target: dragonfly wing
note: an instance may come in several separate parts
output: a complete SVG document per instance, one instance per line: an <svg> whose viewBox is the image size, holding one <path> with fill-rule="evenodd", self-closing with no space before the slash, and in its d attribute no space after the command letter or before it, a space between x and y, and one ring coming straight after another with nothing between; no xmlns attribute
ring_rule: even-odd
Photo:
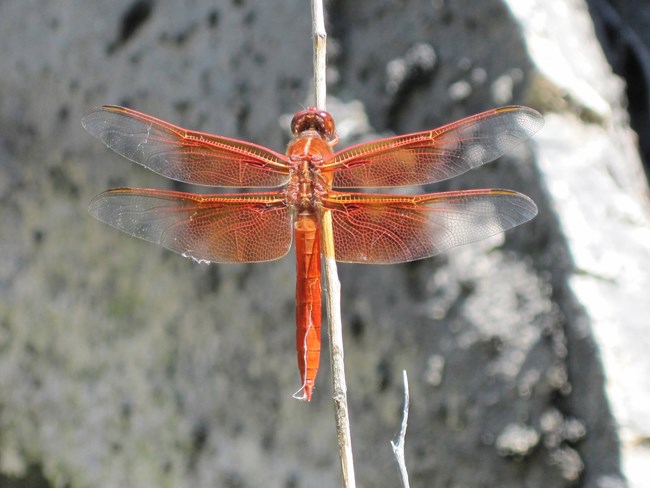
<svg viewBox="0 0 650 488"><path fill-rule="evenodd" d="M288 182L288 166L285 156L260 146L237 140L186 130L150 116L123 107L105 106L86 115L82 120L82 125L88 132L102 140L109 148L130 160L168 178L193 184L228 187L276 187Z"/></svg>
<svg viewBox="0 0 650 488"><path fill-rule="evenodd" d="M163 246L168 249L199 261L228 263L262 262L278 259L289 251L292 240L292 215L280 193L257 193L230 195L201 195L170 191L125 188L105 191L93 199L89 206L90 213L98 219L128 234Z"/></svg>
<svg viewBox="0 0 650 488"><path fill-rule="evenodd" d="M414 196L359 194L331 192L323 206L332 213L333 230L336 260L341 262L386 264L404 262L430 257L457 246L486 238L512 228L533 218L538 210L533 201L526 196L513 191L488 189L447 192Z"/></svg>
<svg viewBox="0 0 650 488"><path fill-rule="evenodd" d="M334 188L373 187L391 187L431 183L448 179L496 159L538 131L543 125L543 117L536 111L526 107L511 106L487 111L434 130L399 136L357 145L337 153L325 164L322 171L334 172L333 184Z"/></svg>

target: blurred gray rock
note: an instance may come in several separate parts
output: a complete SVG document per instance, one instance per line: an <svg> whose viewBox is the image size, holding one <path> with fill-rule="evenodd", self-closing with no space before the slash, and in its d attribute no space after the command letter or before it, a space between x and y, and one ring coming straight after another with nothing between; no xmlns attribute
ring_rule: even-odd
<svg viewBox="0 0 650 488"><path fill-rule="evenodd" d="M170 1L25 0L0 3L0 396L0 486L140 487L335 486L340 484L326 350L313 401L305 405L290 398L299 383L294 346L294 264L292 258L256 265L200 265L95 222L85 211L91 196L118 185L190 190L116 156L82 129L79 120L88 109L105 103L126 105L184 127L245 139L283 151L289 116L310 101L311 67L310 13L305 1L237 0L221 4L194 0ZM510 188L531 195L541 209L537 219L503 236L467 246L433 259L397 266L341 266L348 387L358 485L399 486L389 441L399 429L402 397L401 370L409 371L412 411L406 441L406 458L413 486L602 487L644 486L650 406L648 336L650 261L647 183L625 107L625 81L614 75L602 52L585 2L475 0L463 2L354 0L329 5L330 105L345 143L431 128L497 105L521 103L545 112L547 125L531 143L496 162L425 191L486 187ZM639 18L650 15L639 2ZM619 16L623 27L635 16Z"/></svg>

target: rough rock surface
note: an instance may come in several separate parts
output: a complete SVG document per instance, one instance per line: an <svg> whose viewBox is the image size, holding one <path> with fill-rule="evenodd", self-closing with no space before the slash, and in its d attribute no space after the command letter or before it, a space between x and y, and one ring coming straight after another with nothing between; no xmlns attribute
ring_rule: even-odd
<svg viewBox="0 0 650 488"><path fill-rule="evenodd" d="M234 0L230 2L139 0L27 0L0 3L0 436L0 486L139 487L339 486L340 482L326 353L312 404L297 403L290 395L299 386L294 348L292 259L253 265L200 265L112 230L87 216L88 199L107 187L128 186L186 189L119 158L82 130L79 118L92 107L106 103L127 105L182 126L249 140L280 150L287 141L287 116L310 101L311 53L309 9L305 1ZM400 424L402 395L401 370L409 371L412 407L405 453L413 486L599 487L643 486L649 432L648 335L650 263L647 185L625 107L625 84L613 74L600 49L590 12L611 63L624 75L601 33L626 32L641 64L649 41L631 36L650 11L634 2L549 1L339 0L329 4L331 108L347 141L430 128L497 105L524 103L544 112L548 123L531 144L488 166L426 190L502 187L523 191L538 202L540 216L505 236L461 248L434 259L397 266L341 266L347 373L357 474L359 486L399 486L389 441ZM648 109L634 105L633 123L647 117ZM636 77L626 86L648 87Z"/></svg>

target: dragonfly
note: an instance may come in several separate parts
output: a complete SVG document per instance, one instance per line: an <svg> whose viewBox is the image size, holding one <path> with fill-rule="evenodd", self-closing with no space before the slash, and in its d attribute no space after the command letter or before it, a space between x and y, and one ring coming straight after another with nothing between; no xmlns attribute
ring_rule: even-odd
<svg viewBox="0 0 650 488"><path fill-rule="evenodd" d="M396 187L427 184L442 181L493 161L541 129L544 118L535 110L520 106L508 106L487 111L435 129L368 142L334 152L338 139L333 116L313 106L295 113L291 123L291 138L285 154L249 142L188 130L128 108L106 105L84 116L82 126L116 153L167 178L194 185L268 189L262 192L203 194L156 189L126 188L109 189L95 197L88 206L92 216L130 235L154 243L199 262L224 263L247 263L273 261L286 255L295 241L296 269L296 347L301 386L294 397L307 401L311 400L319 365L321 342L321 261L323 216L330 212L335 260L348 263L393 264L428 258L454 247L493 236L532 219L538 211L534 202L524 194L504 189L479 189L410 195L354 192L349 189L368 187Z"/></svg>

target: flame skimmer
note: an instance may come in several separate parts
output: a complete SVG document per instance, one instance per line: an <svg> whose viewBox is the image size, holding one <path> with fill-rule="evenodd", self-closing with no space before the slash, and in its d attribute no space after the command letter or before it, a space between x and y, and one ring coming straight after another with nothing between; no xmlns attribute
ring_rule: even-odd
<svg viewBox="0 0 650 488"><path fill-rule="evenodd" d="M95 197L89 205L90 214L126 233L157 244L200 262L241 263L270 261L286 256L295 238L297 267L296 301L297 353L302 386L294 397L309 401L312 395L320 356L321 297L320 225L323 212L331 212L336 261L354 263L400 263L429 257L456 246L489 237L532 219L538 213L535 203L526 196L510 190L484 189L413 195L355 193L333 189L419 185L445 180L495 159L542 128L543 116L530 108L514 106L493 109L433 130L398 136L361 144L334 153L332 148L338 141L332 115L312 107L297 113L291 123L292 138L284 155L258 145L224 137L186 130L130 109L106 105L82 118L83 127L120 155L170 179L193 184L224 187L282 187L270 192L231 194L198 194L163 190L122 188L108 190Z"/></svg>

